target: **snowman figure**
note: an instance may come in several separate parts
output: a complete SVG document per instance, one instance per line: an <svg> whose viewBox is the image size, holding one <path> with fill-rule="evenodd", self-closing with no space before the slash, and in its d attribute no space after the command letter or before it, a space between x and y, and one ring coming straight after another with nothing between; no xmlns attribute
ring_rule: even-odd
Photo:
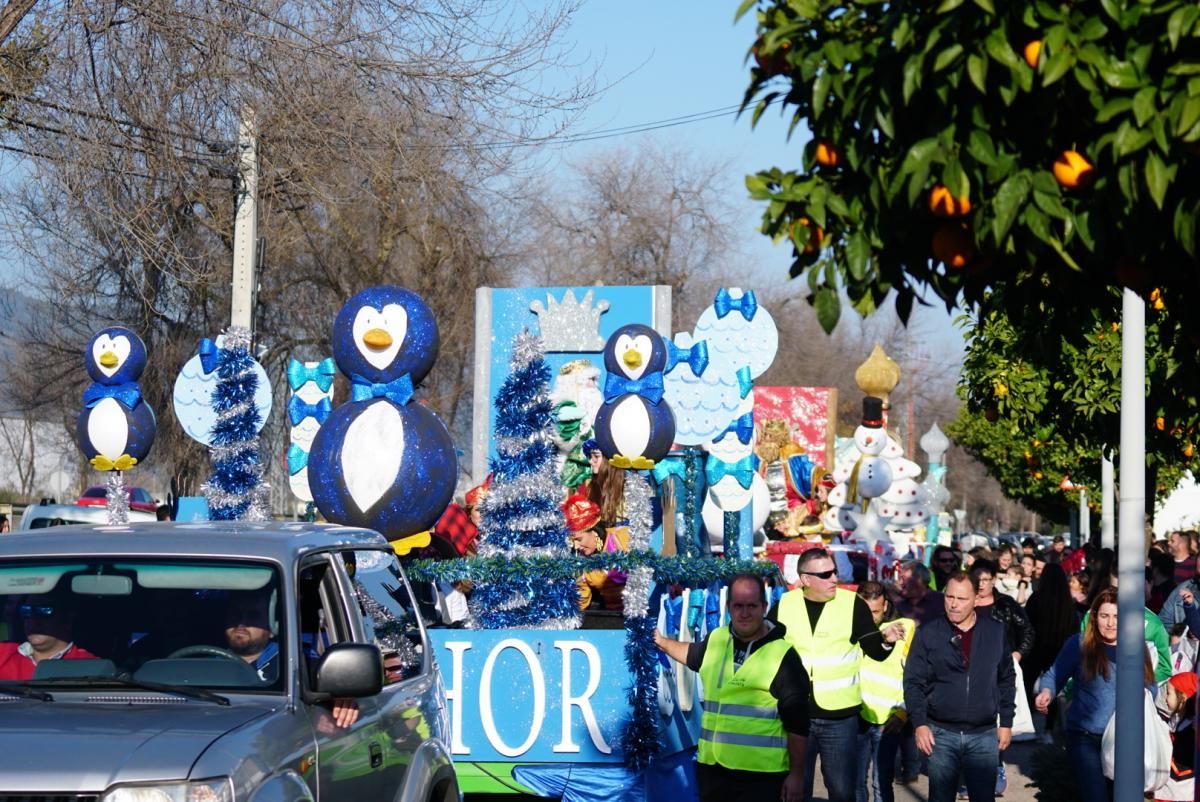
<svg viewBox="0 0 1200 802"><path fill-rule="evenodd" d="M863 400L863 417L854 434L854 444L859 456L852 464L843 464L834 471L833 478L837 483L829 496L829 507L823 520L827 528L834 531L854 531L868 511L872 501L886 493L893 481L891 465L882 455L888 444L888 438L883 426L882 399L866 395ZM872 510L871 524L875 524L878 518L886 526L887 517L880 510Z"/></svg>

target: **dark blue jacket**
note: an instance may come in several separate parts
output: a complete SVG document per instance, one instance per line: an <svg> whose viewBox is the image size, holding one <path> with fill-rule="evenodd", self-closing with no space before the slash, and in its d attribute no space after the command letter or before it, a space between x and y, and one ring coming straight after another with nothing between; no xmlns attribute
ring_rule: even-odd
<svg viewBox="0 0 1200 802"><path fill-rule="evenodd" d="M1015 710L1015 674L1011 648L1007 643L1004 625L988 617L976 615L969 668L963 666L961 650L951 640L955 630L944 616L919 626L913 638L904 672L904 697L909 719L913 726L932 725L963 732L978 732L995 727L999 715L999 727L1012 727Z"/></svg>

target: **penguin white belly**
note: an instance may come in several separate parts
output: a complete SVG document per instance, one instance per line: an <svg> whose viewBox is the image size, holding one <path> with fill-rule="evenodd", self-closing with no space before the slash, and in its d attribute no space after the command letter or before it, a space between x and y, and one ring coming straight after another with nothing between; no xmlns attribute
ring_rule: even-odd
<svg viewBox="0 0 1200 802"><path fill-rule="evenodd" d="M361 511L366 512L393 487L404 455L404 441L403 420L398 410L389 402L377 399L347 427L341 451L342 475L351 498Z"/></svg>
<svg viewBox="0 0 1200 802"><path fill-rule="evenodd" d="M643 454L650 440L650 418L640 397L631 395L617 403L610 420L610 432L618 453L632 459Z"/></svg>
<svg viewBox="0 0 1200 802"><path fill-rule="evenodd" d="M128 438L128 420L121 404L114 398L104 398L92 409L88 418L87 429L88 439L98 454L114 460L126 453Z"/></svg>

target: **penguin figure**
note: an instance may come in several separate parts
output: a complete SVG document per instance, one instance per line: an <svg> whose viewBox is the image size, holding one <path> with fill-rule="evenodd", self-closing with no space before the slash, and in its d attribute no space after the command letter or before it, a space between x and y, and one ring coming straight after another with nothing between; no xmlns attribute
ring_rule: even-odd
<svg viewBox="0 0 1200 802"><path fill-rule="evenodd" d="M669 405L663 400L664 388L663 374L667 361L667 349L663 338L649 326L631 323L616 330L605 344L604 359L607 376L604 392L605 402L596 416L594 432L601 451L615 468L649 469L668 454L675 436L674 417Z"/></svg>
<svg viewBox="0 0 1200 802"><path fill-rule="evenodd" d="M435 361L440 339L432 311L415 292L395 286L379 286L357 293L341 309L334 322L332 348L337 367L351 379L352 399L334 410L317 431L308 458L308 476L314 502L325 518L332 522L375 529L394 542L417 535L409 547L418 546L451 501L458 472L457 454L451 437L441 420L423 405L410 403L414 388L425 377Z"/></svg>
<svg viewBox="0 0 1200 802"><path fill-rule="evenodd" d="M127 470L146 458L153 443L156 431L155 415L143 398L137 381L146 366L146 348L141 339L129 329L122 327L108 327L95 334L89 344L85 354L85 368L93 382L83 393L84 408L77 419L76 435L82 451L95 469L102 471Z"/></svg>

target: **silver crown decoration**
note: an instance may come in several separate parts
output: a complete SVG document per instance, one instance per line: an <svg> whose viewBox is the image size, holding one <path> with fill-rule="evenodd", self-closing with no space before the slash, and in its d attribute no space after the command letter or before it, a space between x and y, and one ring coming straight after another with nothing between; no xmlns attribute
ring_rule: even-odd
<svg viewBox="0 0 1200 802"><path fill-rule="evenodd" d="M577 301L572 289L566 289L561 302L557 301L551 293L547 293L547 303L544 307L540 300L533 301L529 307L538 317L538 327L546 351L565 352L593 352L604 350L605 341L599 334L599 316L610 308L609 302L601 300L593 307L593 293L589 288L582 300Z"/></svg>

